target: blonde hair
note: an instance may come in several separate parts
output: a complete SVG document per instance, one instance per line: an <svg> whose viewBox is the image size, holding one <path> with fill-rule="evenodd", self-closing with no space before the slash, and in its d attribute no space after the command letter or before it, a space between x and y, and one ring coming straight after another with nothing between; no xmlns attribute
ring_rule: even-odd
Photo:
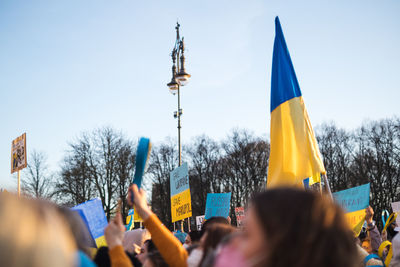
<svg viewBox="0 0 400 267"><path fill-rule="evenodd" d="M74 266L76 259L76 247L68 228L53 205L43 201L20 198L8 193L0 193L0 260L2 266L15 267L20 267L24 266L37 267L57 266L61 267Z"/></svg>

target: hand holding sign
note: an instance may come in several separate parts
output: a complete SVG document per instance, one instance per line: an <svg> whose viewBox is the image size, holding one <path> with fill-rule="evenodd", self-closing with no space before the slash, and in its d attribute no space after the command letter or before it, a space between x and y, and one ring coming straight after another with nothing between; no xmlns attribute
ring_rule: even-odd
<svg viewBox="0 0 400 267"><path fill-rule="evenodd" d="M135 207L135 212L137 211L140 216L143 220L146 220L152 213L147 203L146 194L144 190L142 189L138 189L137 185L133 184L128 192L128 196L127 200L129 205L134 205ZM133 204L131 201L132 197L134 199ZM132 195L133 192L133 197Z"/></svg>
<svg viewBox="0 0 400 267"><path fill-rule="evenodd" d="M373 210L371 206L368 206L365 211L366 211L366 214L365 219L367 223L367 224L371 224L373 220L374 211Z"/></svg>

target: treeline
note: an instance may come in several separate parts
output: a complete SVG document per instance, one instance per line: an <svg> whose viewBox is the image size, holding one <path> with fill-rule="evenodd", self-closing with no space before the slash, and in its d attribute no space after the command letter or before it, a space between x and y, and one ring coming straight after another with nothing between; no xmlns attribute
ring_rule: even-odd
<svg viewBox="0 0 400 267"><path fill-rule="evenodd" d="M45 154L34 151L29 159L28 174L22 184L24 191L31 196L49 198L61 204L72 206L99 196L109 219L113 213L118 199L123 199L123 216L127 215L125 196L134 171L136 143L115 129L106 127L85 133L71 143L57 174L48 174ZM371 204L377 212L375 220L380 223L379 211L390 208L391 202L400 200L400 119L395 117L389 119L367 122L357 129L351 131L339 128L333 123L327 124L314 128L327 172L330 185L333 192L371 182ZM232 220L235 224L234 207L245 206L255 193L265 189L269 151L269 143L265 137L256 136L247 130L233 130L223 141L218 141L204 135L196 137L183 146L183 161L188 163L193 217L204 214L207 193L232 192L231 209ZM152 208L165 225L171 228L169 173L178 166L177 144L170 138L162 142L154 144L147 173L143 185L150 195Z"/></svg>

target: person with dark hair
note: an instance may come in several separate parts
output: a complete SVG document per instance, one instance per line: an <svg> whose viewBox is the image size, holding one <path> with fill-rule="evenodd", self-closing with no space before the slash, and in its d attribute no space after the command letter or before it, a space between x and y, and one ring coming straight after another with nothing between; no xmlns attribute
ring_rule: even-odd
<svg viewBox="0 0 400 267"><path fill-rule="evenodd" d="M322 196L314 192L291 188L277 188L261 193L254 198L246 216L245 232L236 255L241 254L244 262L251 266L289 267L338 267L350 267L357 266L357 250L353 236L347 224L344 213L340 207L333 203L332 199ZM228 258L222 253L218 257ZM219 262L217 258L217 267Z"/></svg>
<svg viewBox="0 0 400 267"><path fill-rule="evenodd" d="M228 219L223 217L217 216L216 217L212 217L205 221L202 226L201 231L200 237L201 235L202 237L209 226L216 224L221 224L230 225L230 223Z"/></svg>
<svg viewBox="0 0 400 267"><path fill-rule="evenodd" d="M198 266L211 266L214 260L215 256L215 252L217 247L222 240L230 234L234 232L237 229L229 225L217 223L208 226L206 231L204 235L202 236L201 241L201 246L203 251L203 255L201 260Z"/></svg>
<svg viewBox="0 0 400 267"><path fill-rule="evenodd" d="M136 256L143 265L146 259L148 254L152 253L157 251L157 249L154 244L154 242L150 239L149 239L144 242L139 254Z"/></svg>
<svg viewBox="0 0 400 267"><path fill-rule="evenodd" d="M200 232L196 230L192 230L192 231L187 234L189 235L187 235L184 243L184 247L187 248L190 246L197 244L199 241L200 243L201 236L201 232Z"/></svg>
<svg viewBox="0 0 400 267"><path fill-rule="evenodd" d="M93 261L97 266L98 267L112 267L111 262L109 254L109 248L107 247L101 247L98 249ZM134 267L138 267L143 266L137 258L135 258L134 254L128 253L130 252L125 251L126 256L128 257Z"/></svg>

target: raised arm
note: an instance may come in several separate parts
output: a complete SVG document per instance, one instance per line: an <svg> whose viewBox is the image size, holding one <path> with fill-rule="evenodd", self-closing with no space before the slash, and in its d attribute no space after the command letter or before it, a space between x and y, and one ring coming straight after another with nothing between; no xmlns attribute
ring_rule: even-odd
<svg viewBox="0 0 400 267"><path fill-rule="evenodd" d="M143 189L138 190L137 185L132 185L128 193L128 204L133 205L130 202L132 191L134 196L134 201L135 211L142 217L145 226L149 231L151 233L152 239L157 248L167 264L174 267L186 267L188 254L187 252L179 241L160 221L157 217L150 209L147 204L146 195Z"/></svg>

